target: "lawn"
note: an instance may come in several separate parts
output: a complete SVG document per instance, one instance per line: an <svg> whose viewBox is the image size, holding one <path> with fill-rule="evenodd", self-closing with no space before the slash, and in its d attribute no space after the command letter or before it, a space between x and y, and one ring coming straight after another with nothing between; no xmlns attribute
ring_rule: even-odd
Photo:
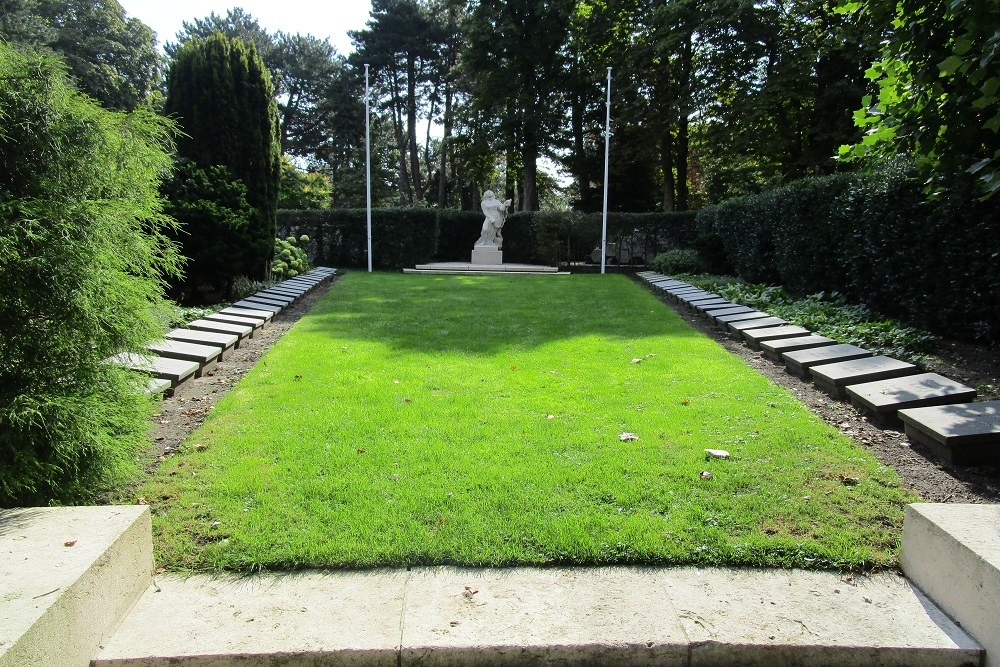
<svg viewBox="0 0 1000 667"><path fill-rule="evenodd" d="M851 568L893 565L907 496L894 473L806 410L794 397L694 330L653 296L623 276L477 277L350 273L335 285L218 405L204 424L138 493L152 504L158 561L169 568L249 570L328 566L361 567L411 564L692 563ZM705 448L729 450L730 459L708 459Z"/></svg>

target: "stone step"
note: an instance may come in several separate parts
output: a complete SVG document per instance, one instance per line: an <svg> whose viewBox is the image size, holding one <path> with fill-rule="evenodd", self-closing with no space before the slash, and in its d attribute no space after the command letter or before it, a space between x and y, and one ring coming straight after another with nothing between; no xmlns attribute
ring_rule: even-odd
<svg viewBox="0 0 1000 667"><path fill-rule="evenodd" d="M804 336L811 333L803 327L786 325L783 326L766 327L749 329L741 331L744 342L752 349L761 350L760 344L765 341Z"/></svg>
<svg viewBox="0 0 1000 667"><path fill-rule="evenodd" d="M560 273L557 267L514 263L492 264L475 264L468 262L438 262L440 263L422 264L416 265L415 269L403 270L408 273L437 273L454 275L459 274L527 274L531 275L548 274L556 274Z"/></svg>
<svg viewBox="0 0 1000 667"><path fill-rule="evenodd" d="M228 356L232 350L238 348L241 340L239 336L234 334L205 331L182 328L172 330L165 334L165 338L183 342L214 346L223 350L223 355ZM220 356L221 361L225 356Z"/></svg>
<svg viewBox="0 0 1000 667"><path fill-rule="evenodd" d="M855 574L848 585L840 572L758 569L625 567L471 568L436 567L292 573L277 577L159 576L94 662L94 667L193 665L472 665L712 665L716 667L782 665L955 667L980 664L982 649L897 573Z"/></svg>
<svg viewBox="0 0 1000 667"><path fill-rule="evenodd" d="M200 370L200 365L196 362L155 356L130 353L123 353L109 358L109 361L130 369L144 373L152 377L168 380L175 389L195 376Z"/></svg>
<svg viewBox="0 0 1000 667"><path fill-rule="evenodd" d="M526 270L512 271L502 268L507 265L499 265L495 266L485 265L480 265L479 269L442 269L438 270L409 268L403 268L403 274L442 275L500 275L511 276L515 275L524 276L559 276L570 275L570 272L547 271L532 271Z"/></svg>
<svg viewBox="0 0 1000 667"><path fill-rule="evenodd" d="M896 413L899 409L966 402L973 400L977 390L935 373L919 374L859 384L847 385L846 391L853 405L873 416L893 424L897 419Z"/></svg>
<svg viewBox="0 0 1000 667"><path fill-rule="evenodd" d="M681 281L671 280L663 280L659 281L650 281L652 285L661 289L679 288L686 287L693 287L688 284Z"/></svg>
<svg viewBox="0 0 1000 667"><path fill-rule="evenodd" d="M781 362L783 353L835 345L837 341L827 337L812 334L805 336L765 341L761 343L761 348L764 352L766 357L777 362Z"/></svg>
<svg viewBox="0 0 1000 667"><path fill-rule="evenodd" d="M745 313L740 313L733 315L720 315L713 318L717 324L724 328L728 328L728 324L732 322L736 322L763 319L773 317L768 313L757 310L753 310ZM785 323L783 319L780 323Z"/></svg>
<svg viewBox="0 0 1000 667"><path fill-rule="evenodd" d="M909 505L906 509L900 559L902 570L918 587L985 649L985 667L1000 667L1000 545L1000 504L942 504L920 503Z"/></svg>
<svg viewBox="0 0 1000 667"><path fill-rule="evenodd" d="M783 353L782 358L788 371L794 375L804 379L810 379L809 369L814 366L865 358L873 356L871 352L862 348L848 344L838 344Z"/></svg>
<svg viewBox="0 0 1000 667"><path fill-rule="evenodd" d="M705 294L694 297L690 297L686 295L681 296L679 300L685 304L690 305L696 302L698 302L715 299L722 299L719 295L709 292L703 293Z"/></svg>
<svg viewBox="0 0 1000 667"><path fill-rule="evenodd" d="M812 366L809 371L814 383L820 389L835 398L847 399L846 386L880 380L913 375L920 371L915 365L886 356L876 356L846 361Z"/></svg>
<svg viewBox="0 0 1000 667"><path fill-rule="evenodd" d="M197 330L233 334L239 336L241 340L245 338L252 338L256 327L250 325L238 324L201 319L187 323L187 328Z"/></svg>
<svg viewBox="0 0 1000 667"><path fill-rule="evenodd" d="M731 321L726 322L725 325L732 336L738 339L742 339L742 332L750 330L764 328L771 328L786 325L786 321L780 318L771 316L760 318L756 317L757 310L752 313L743 313L748 316L754 315L751 319Z"/></svg>
<svg viewBox="0 0 1000 667"><path fill-rule="evenodd" d="M146 590L153 572L153 560L149 508L144 506L52 507L0 510L0 667L81 667L89 665L135 603Z"/></svg>
<svg viewBox="0 0 1000 667"><path fill-rule="evenodd" d="M915 442L925 445L937 454L958 465L1000 465L1000 400L915 408L906 408L899 411L898 416L904 425L906 435Z"/></svg>
<svg viewBox="0 0 1000 667"><path fill-rule="evenodd" d="M263 326L263 322L257 319L228 314L216 313L202 318L212 322L217 322L247 326L257 329ZM189 328L194 328L193 323L189 323Z"/></svg>
<svg viewBox="0 0 1000 667"><path fill-rule="evenodd" d="M273 287L257 293L263 295L274 295L288 298L297 299L307 292L306 288L284 287Z"/></svg>
<svg viewBox="0 0 1000 667"><path fill-rule="evenodd" d="M698 299L688 302L687 305L692 308L699 311L716 306L724 306L722 305L734 306L738 305L731 302L721 297L713 297L715 298Z"/></svg>
<svg viewBox="0 0 1000 667"><path fill-rule="evenodd" d="M258 320L265 324L272 321L275 314L271 311L258 309L242 308L231 306L218 311L220 314L229 315L233 315Z"/></svg>
<svg viewBox="0 0 1000 667"><path fill-rule="evenodd" d="M677 298L683 296L694 297L694 295L709 296L711 293L696 287L686 286L665 288L665 291Z"/></svg>
<svg viewBox="0 0 1000 667"><path fill-rule="evenodd" d="M194 344L175 340L165 339L149 343L148 349L163 358L197 362L199 368L194 377L200 377L214 367L220 359L223 352L220 348L214 346Z"/></svg>

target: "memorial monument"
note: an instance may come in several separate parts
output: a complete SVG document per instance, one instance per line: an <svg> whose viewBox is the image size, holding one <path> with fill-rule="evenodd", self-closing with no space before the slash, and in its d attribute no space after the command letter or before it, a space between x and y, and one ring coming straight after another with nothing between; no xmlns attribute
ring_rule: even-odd
<svg viewBox="0 0 1000 667"><path fill-rule="evenodd" d="M501 202L492 190L488 190L484 193L481 207L485 216L481 235L474 245L472 252L471 263L475 265L499 265L503 264L502 253L502 245L503 241L501 231L507 217L512 201L511 199Z"/></svg>

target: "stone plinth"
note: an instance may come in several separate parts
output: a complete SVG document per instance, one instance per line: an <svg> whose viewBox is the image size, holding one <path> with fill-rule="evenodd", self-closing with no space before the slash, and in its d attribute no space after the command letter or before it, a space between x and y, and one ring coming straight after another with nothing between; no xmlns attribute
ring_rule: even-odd
<svg viewBox="0 0 1000 667"><path fill-rule="evenodd" d="M472 252L471 263L478 265L499 265L503 263L503 255L502 251L492 248L474 248Z"/></svg>

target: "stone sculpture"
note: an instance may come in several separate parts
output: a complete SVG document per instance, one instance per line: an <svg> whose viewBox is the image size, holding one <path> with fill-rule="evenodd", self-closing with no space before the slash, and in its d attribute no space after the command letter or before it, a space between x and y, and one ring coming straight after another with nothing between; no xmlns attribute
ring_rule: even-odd
<svg viewBox="0 0 1000 667"><path fill-rule="evenodd" d="M503 241L501 231L513 200L499 201L492 190L487 190L484 194L481 206L485 216L480 238L476 242L474 246L477 249L501 250Z"/></svg>

